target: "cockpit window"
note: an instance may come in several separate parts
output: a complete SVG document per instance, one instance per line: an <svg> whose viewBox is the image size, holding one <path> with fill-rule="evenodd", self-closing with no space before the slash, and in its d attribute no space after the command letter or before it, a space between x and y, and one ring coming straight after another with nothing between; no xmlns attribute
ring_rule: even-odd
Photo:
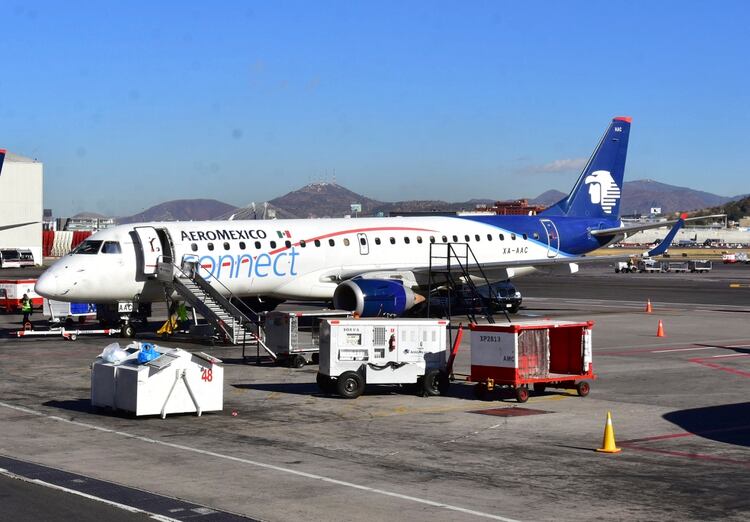
<svg viewBox="0 0 750 522"><path fill-rule="evenodd" d="M120 243L115 241L106 241L103 245L101 252L104 254L118 254L122 253Z"/></svg>
<svg viewBox="0 0 750 522"><path fill-rule="evenodd" d="M103 241L97 240L86 240L79 245L76 249L72 251L72 254L84 254L93 255L98 254Z"/></svg>

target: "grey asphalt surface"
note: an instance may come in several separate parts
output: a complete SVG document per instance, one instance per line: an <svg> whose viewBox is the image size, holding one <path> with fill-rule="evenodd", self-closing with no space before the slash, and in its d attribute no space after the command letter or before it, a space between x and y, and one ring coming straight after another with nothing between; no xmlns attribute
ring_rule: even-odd
<svg viewBox="0 0 750 522"><path fill-rule="evenodd" d="M171 416L165 420L94 411L89 407L89 364L109 339L0 340L0 454L81 475L264 520L314 519L335 520L431 519L436 520L496 519L505 520L747 520L750 516L750 403L747 398L750 370L750 288L729 289L730 282L750 283L750 266L717 267L712 274L619 275L604 267L587 267L573 276L542 275L516 280L526 299L519 318L594 319L594 362L598 377L588 398L555 389L533 397L520 407L540 414L508 417L488 416L488 410L520 408L510 396L499 394L491 401L474 400L471 385L456 381L446 397L420 398L396 387L372 387L354 402L322 395L315 385L316 366L294 369L244 363L235 347L211 347L174 339L164 344L212 353L225 360L225 411L217 414ZM604 455L592 451L601 444L605 415L611 410L620 454ZM457 362L457 372L469 373L470 347L466 335ZM656 338L656 322L662 320L668 337ZM644 314L645 298L651 298L655 312ZM0 326L8 328L15 317L0 317Z"/></svg>

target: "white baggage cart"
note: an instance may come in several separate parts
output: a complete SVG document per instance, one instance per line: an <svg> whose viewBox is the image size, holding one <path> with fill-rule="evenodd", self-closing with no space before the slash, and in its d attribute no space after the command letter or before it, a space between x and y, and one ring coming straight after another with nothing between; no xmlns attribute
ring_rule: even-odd
<svg viewBox="0 0 750 522"><path fill-rule="evenodd" d="M444 320L404 319L327 319L321 322L318 385L324 393L336 393L346 398L356 398L362 394L367 384L414 384L422 395L436 395L446 392L449 382L446 367L447 346L446 331L448 322Z"/></svg>
<svg viewBox="0 0 750 522"><path fill-rule="evenodd" d="M266 345L276 355L278 363L287 365L295 368L301 368L310 362L318 363L320 321L329 318L348 318L352 315L350 311L325 309L324 310L284 311L273 310L265 314L264 327Z"/></svg>

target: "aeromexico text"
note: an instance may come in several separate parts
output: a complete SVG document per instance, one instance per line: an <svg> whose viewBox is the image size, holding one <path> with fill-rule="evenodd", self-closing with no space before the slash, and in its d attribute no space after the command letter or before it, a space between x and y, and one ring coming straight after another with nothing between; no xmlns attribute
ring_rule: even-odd
<svg viewBox="0 0 750 522"><path fill-rule="evenodd" d="M256 229L242 230L220 230L201 231L181 231L181 240L186 241L204 241L227 240L249 240L266 239L267 235L265 231Z"/></svg>

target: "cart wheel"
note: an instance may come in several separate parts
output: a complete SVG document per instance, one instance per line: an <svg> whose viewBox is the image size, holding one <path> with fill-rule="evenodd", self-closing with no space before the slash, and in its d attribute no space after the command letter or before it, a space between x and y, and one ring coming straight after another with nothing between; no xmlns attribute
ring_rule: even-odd
<svg viewBox="0 0 750 522"><path fill-rule="evenodd" d="M75 341L77 340L77 336L76 334L72 334L67 338L71 341Z"/></svg>
<svg viewBox="0 0 750 522"><path fill-rule="evenodd" d="M295 368L303 368L307 363L306 359L301 355L296 355L292 357L291 357L289 361L289 363L290 367Z"/></svg>
<svg viewBox="0 0 750 522"><path fill-rule="evenodd" d="M318 372L316 376L316 381L319 388L324 394L330 394L335 393L335 384L333 380L329 376L322 374Z"/></svg>
<svg viewBox="0 0 750 522"><path fill-rule="evenodd" d="M586 397L590 392L590 385L587 381L582 381L576 384L576 388L578 395L582 397Z"/></svg>
<svg viewBox="0 0 750 522"><path fill-rule="evenodd" d="M477 399L482 400L486 400L489 393L487 389L486 383L480 382L473 387L474 394Z"/></svg>
<svg viewBox="0 0 750 522"><path fill-rule="evenodd" d="M528 388L524 386L521 386L517 388L516 387L515 392L516 398L519 403L526 403L529 397L529 392Z"/></svg>
<svg viewBox="0 0 750 522"><path fill-rule="evenodd" d="M319 353L313 353L311 357L313 365L314 364L319 364Z"/></svg>
<svg viewBox="0 0 750 522"><path fill-rule="evenodd" d="M427 371L422 380L422 390L425 396L435 396L444 394L447 390L449 383L448 377L446 373L439 369L432 369Z"/></svg>
<svg viewBox="0 0 750 522"><path fill-rule="evenodd" d="M535 393L541 394L545 392L546 388L546 384L544 383L534 383L533 388Z"/></svg>
<svg viewBox="0 0 750 522"><path fill-rule="evenodd" d="M363 393L365 386L365 382L361 375L353 371L347 371L340 375L336 383L336 390L338 394L348 399L354 399L358 397Z"/></svg>

